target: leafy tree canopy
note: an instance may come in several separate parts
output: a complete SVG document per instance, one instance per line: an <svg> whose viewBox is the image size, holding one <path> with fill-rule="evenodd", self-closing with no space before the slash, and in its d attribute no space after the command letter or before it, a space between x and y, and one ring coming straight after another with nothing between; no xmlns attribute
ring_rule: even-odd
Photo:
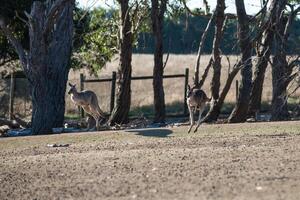
<svg viewBox="0 0 300 200"><path fill-rule="evenodd" d="M98 8L91 11L79 10L78 8L75 16L75 20L76 32L74 40L74 51L72 59L72 66L75 68L87 67L94 74L105 65L106 62L111 60L114 54L118 53L118 23L117 25L118 14L116 10L106 10L102 8Z"/></svg>

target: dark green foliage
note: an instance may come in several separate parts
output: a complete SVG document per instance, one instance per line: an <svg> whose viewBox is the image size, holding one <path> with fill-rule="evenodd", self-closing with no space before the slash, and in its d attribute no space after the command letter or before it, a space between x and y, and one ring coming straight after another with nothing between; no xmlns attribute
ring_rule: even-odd
<svg viewBox="0 0 300 200"><path fill-rule="evenodd" d="M209 19L207 17L193 16L187 16L182 14L180 17L175 18L169 18L165 19L164 33L164 40L165 52L168 52L178 54L185 54L196 53L198 49L201 36L204 31ZM224 54L233 54L237 53L237 49L235 45L237 41L235 36L236 30L236 24L234 20L230 20L227 24L227 26L221 48ZM150 33L143 32L139 34L137 47L134 50L134 52L143 53L152 53L154 50L153 39ZM203 52L209 54L211 53L213 37L214 30L212 28L208 33L204 47Z"/></svg>
<svg viewBox="0 0 300 200"><path fill-rule="evenodd" d="M75 17L75 26L74 51L72 59L72 66L75 68L87 67L90 69L91 73L96 74L98 70L104 66L106 62L111 60L112 56L117 53L118 45L118 27L117 22L118 18L117 11L113 10L107 10L100 8L93 10L89 12L82 10L77 9Z"/></svg>
<svg viewBox="0 0 300 200"><path fill-rule="evenodd" d="M28 49L28 44L29 38L27 30L25 23L21 21L17 16L16 18L16 12L20 18L27 19L24 13L24 11L30 12L30 10L33 0L3 0L1 1L0 12L0 17L4 17L5 23L9 25L12 30L14 30L14 33L16 37L20 40L22 44L25 49ZM14 59L18 59L18 57L15 51L6 38L2 33L0 29L0 60L6 59L9 60Z"/></svg>

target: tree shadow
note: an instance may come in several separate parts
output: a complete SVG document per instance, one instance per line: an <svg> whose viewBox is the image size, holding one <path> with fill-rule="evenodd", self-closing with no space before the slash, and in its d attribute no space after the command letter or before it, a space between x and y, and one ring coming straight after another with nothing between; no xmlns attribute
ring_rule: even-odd
<svg viewBox="0 0 300 200"><path fill-rule="evenodd" d="M174 132L168 129L165 129L158 128L154 129L136 129L128 130L125 132L136 133L136 135L146 136L147 137L170 137L169 135L173 133Z"/></svg>

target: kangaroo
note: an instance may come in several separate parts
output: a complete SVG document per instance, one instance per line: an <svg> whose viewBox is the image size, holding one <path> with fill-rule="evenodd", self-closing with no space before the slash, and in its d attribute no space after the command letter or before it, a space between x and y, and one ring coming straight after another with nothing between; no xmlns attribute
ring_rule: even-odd
<svg viewBox="0 0 300 200"><path fill-rule="evenodd" d="M100 117L104 118L105 119L106 118L104 113L100 108L98 104L98 100L96 94L92 91L86 90L79 92L77 91L76 87L77 86L70 83L69 84L70 88L68 92L69 95L71 95L71 99L75 104L76 105L81 106L85 112L89 114L95 119L96 123L96 129L99 130L99 123Z"/></svg>
<svg viewBox="0 0 300 200"><path fill-rule="evenodd" d="M199 116L196 129L195 128L194 132L197 132L198 127L200 126L201 120L201 116L204 110L206 103L210 101L211 99L207 97L207 96L203 90L199 89L196 87L191 88L189 84L187 90L187 105L189 110L190 116L190 126L188 132L189 134L194 124L194 112L197 110L199 110Z"/></svg>

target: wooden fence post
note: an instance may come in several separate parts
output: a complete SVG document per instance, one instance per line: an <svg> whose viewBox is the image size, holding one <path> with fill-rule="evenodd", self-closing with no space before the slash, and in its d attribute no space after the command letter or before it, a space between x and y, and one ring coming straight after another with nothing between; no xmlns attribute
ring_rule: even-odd
<svg viewBox="0 0 300 200"><path fill-rule="evenodd" d="M187 91L187 87L189 79L189 70L187 67L185 70L185 78L184 93L184 115L187 115L187 106L186 101L187 95L186 97L187 93L186 95Z"/></svg>
<svg viewBox="0 0 300 200"><path fill-rule="evenodd" d="M14 72L12 72L10 78L10 96L9 111L9 120L12 120L13 116L14 109L13 108L14 104L14 100L15 86L15 79Z"/></svg>
<svg viewBox="0 0 300 200"><path fill-rule="evenodd" d="M116 79L116 73L114 70L112 73L111 91L111 95L110 108L110 113L112 113L114 107L115 95Z"/></svg>
<svg viewBox="0 0 300 200"><path fill-rule="evenodd" d="M85 80L83 73L80 73L80 91L83 91L84 89L84 78ZM80 113L80 117L83 118L84 118L84 110L80 107L79 106Z"/></svg>
<svg viewBox="0 0 300 200"><path fill-rule="evenodd" d="M236 102L238 102L239 90L239 82L240 81L236 80L236 89L235 87L236 93Z"/></svg>

